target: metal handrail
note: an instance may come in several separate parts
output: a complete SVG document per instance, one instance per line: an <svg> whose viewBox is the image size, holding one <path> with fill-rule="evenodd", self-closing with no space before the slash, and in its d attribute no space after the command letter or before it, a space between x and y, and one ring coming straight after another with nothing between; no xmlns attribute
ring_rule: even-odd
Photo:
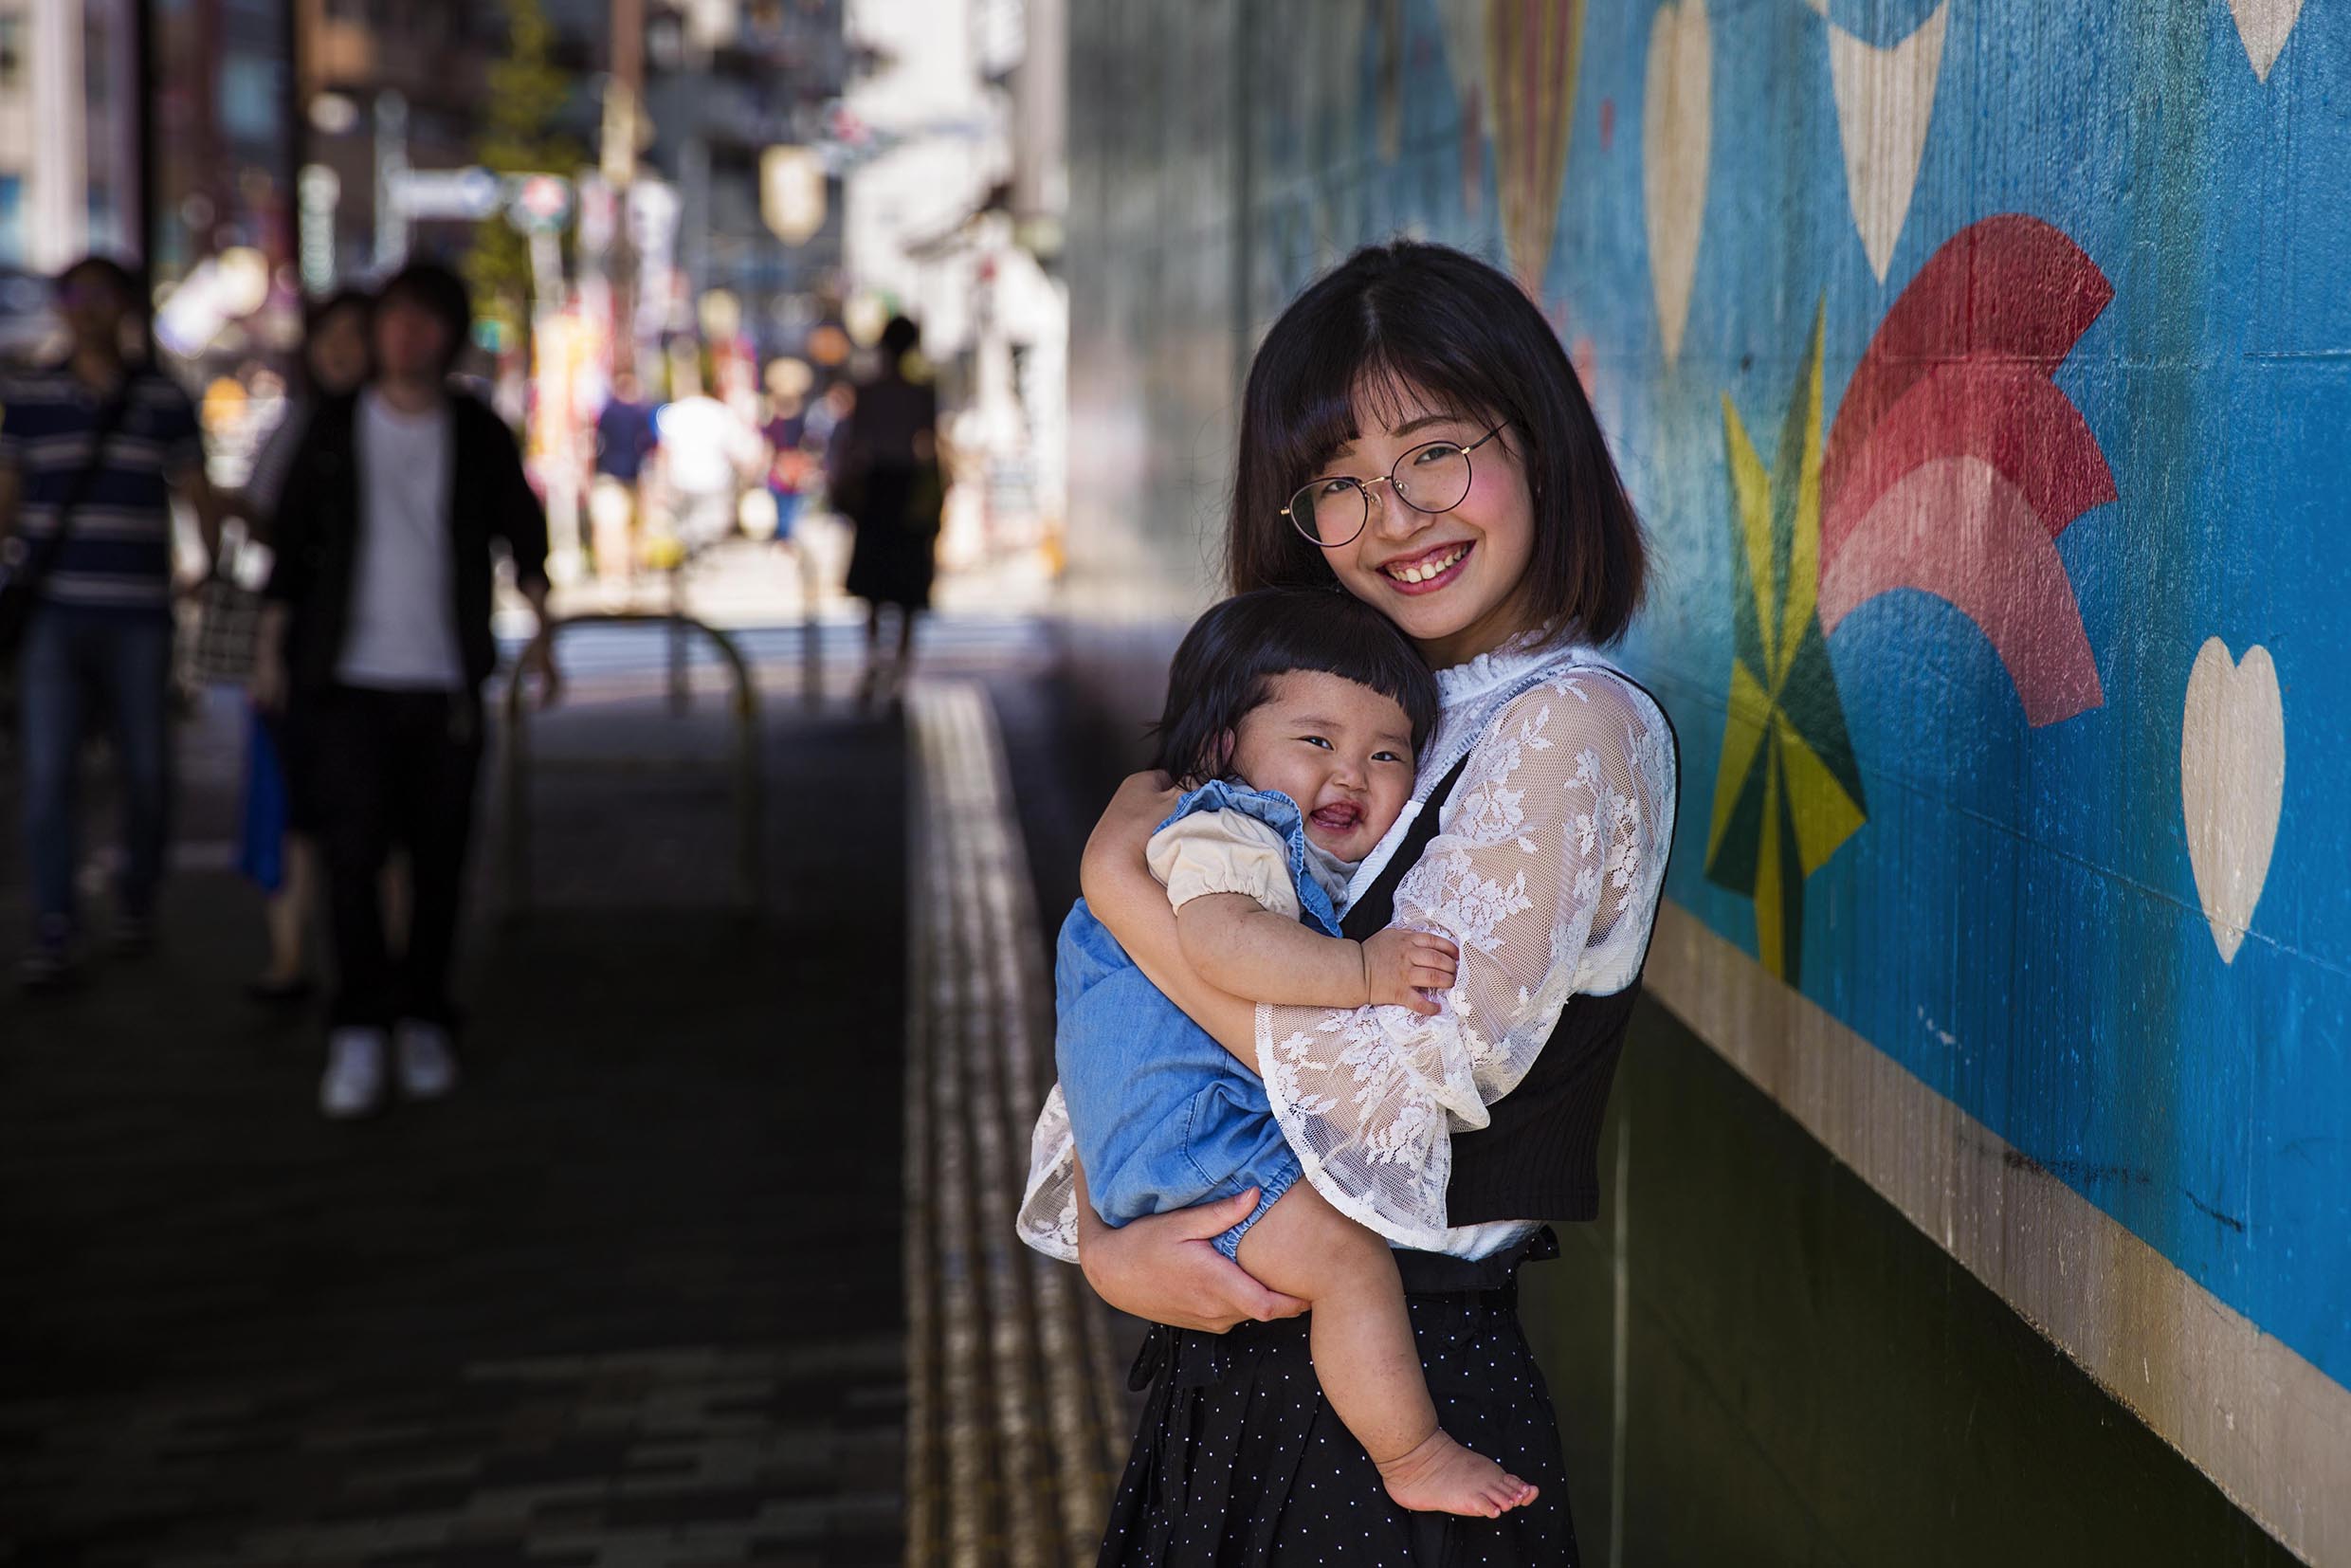
<svg viewBox="0 0 2351 1568"><path fill-rule="evenodd" d="M719 649L733 677L736 742L733 762L732 802L737 825L737 888L743 912L755 915L764 908L763 843L757 687L749 663L733 638L708 624L674 611L670 612L616 611L582 613L546 622L522 653L507 682L504 703L506 738L503 754L505 811L503 874L505 914L513 920L530 909L529 804L530 757L522 672L541 643L552 645L559 633L575 626L656 625L668 631L672 662L672 702L683 678L682 647L687 635L699 633Z"/></svg>

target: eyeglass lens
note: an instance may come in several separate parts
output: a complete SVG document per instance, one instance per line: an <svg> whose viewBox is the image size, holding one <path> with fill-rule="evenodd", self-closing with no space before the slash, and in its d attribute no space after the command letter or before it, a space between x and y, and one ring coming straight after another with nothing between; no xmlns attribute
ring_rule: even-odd
<svg viewBox="0 0 2351 1568"><path fill-rule="evenodd" d="M1402 457L1390 477L1400 498L1416 510L1432 513L1449 510L1466 497L1471 480L1470 459L1464 448L1450 443L1434 443L1417 448ZM1362 482L1351 477L1333 477L1304 486L1291 499L1290 516L1302 532L1321 545L1333 546L1350 542L1366 525L1374 501Z"/></svg>

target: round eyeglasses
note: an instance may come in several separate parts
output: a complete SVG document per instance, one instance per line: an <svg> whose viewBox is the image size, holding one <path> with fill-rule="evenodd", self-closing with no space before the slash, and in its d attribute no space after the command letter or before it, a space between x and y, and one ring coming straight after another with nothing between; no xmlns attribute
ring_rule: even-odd
<svg viewBox="0 0 2351 1568"><path fill-rule="evenodd" d="M1458 505L1467 495L1472 480L1470 453L1495 437L1504 425L1499 423L1478 440L1466 446L1449 441L1430 442L1405 452L1386 476L1363 482L1351 476L1331 476L1316 480L1297 490L1282 512L1309 541L1327 549L1350 544L1366 527L1372 509L1371 486L1390 483L1398 498L1417 511L1431 514L1446 512Z"/></svg>

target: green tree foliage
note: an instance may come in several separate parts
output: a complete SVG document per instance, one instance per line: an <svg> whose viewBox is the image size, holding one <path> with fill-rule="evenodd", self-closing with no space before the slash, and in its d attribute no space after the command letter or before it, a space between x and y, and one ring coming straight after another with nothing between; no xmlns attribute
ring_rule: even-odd
<svg viewBox="0 0 2351 1568"><path fill-rule="evenodd" d="M506 54L488 71L486 109L475 156L481 165L500 174L548 173L571 175L583 160L578 146L554 129L574 87L574 78L553 61L554 29L539 0L501 0L509 33ZM514 341L528 331L533 287L526 238L512 228L502 212L480 223L464 266L480 312L498 322L501 341Z"/></svg>

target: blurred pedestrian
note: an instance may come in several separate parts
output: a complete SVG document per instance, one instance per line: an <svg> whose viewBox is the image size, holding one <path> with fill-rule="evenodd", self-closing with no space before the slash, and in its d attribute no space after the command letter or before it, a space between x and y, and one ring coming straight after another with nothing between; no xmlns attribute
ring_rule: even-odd
<svg viewBox="0 0 2351 1568"><path fill-rule="evenodd" d="M881 337L882 365L877 376L857 386L853 410L835 438L841 443L834 484L837 507L853 520L855 536L846 584L847 593L867 601L867 665L860 686L863 701L902 690L909 675L917 617L929 604L943 501L943 474L939 447L937 391L919 355L919 328L901 315L887 321ZM882 654L884 608L899 611L895 661L885 667Z"/></svg>
<svg viewBox="0 0 2351 1568"><path fill-rule="evenodd" d="M447 374L467 340L472 316L464 282L445 267L419 262L392 276L379 294L373 323L374 372L357 394L321 402L294 458L278 512L278 549L256 677L255 701L273 710L289 702L324 846L337 980L319 1106L331 1118L361 1116L382 1105L392 1077L408 1099L434 1099L454 1087L458 1074L449 979L484 731L480 690L497 663L491 623L495 549L501 544L541 629L525 662L550 702L558 687L546 630L546 522L512 433L488 406L447 386ZM407 939L395 964L386 941L378 879L394 846L406 848L411 878Z"/></svg>
<svg viewBox="0 0 2351 1568"><path fill-rule="evenodd" d="M33 882L34 931L20 974L28 988L48 988L71 978L77 958L77 757L87 721L100 706L111 718L124 810L126 850L118 885L112 945L133 955L153 944L155 898L165 866L171 792L169 713L173 647L173 540L169 498L175 491L194 511L208 556L219 542L220 506L206 478L200 427L190 398L138 349L125 348L145 290L126 265L100 255L69 264L56 281L57 303L71 343L64 360L11 377L0 391L0 536L11 550L9 609L0 614L0 634L16 645L24 823Z"/></svg>
<svg viewBox="0 0 2351 1568"><path fill-rule="evenodd" d="M787 549L793 546L797 518L815 472L815 464L808 449L808 417L799 395L777 395L772 399L770 415L760 430L769 451L767 485L775 507L775 543Z"/></svg>
<svg viewBox="0 0 2351 1568"><path fill-rule="evenodd" d="M641 488L645 471L658 446L654 406L643 399L634 372L622 368L612 378L611 394L595 420L594 480L591 489L592 545L597 577L609 585L623 582L632 574L635 563L635 536L642 506Z"/></svg>
<svg viewBox="0 0 2351 1568"><path fill-rule="evenodd" d="M295 760L282 715L256 713L246 764L240 867L264 889L268 955L263 971L246 988L257 1001L284 1002L304 999L313 988L302 952L319 880L314 800L288 765ZM308 307L302 347L281 418L256 452L246 483L229 504L245 520L249 538L265 546L273 543L275 516L296 451L319 401L354 393L368 375L371 297L361 290L344 289Z"/></svg>
<svg viewBox="0 0 2351 1568"><path fill-rule="evenodd" d="M683 396L660 408L656 419L663 477L671 498L678 538L688 556L707 548L735 531L744 479L756 472L762 455L757 435L746 419L723 402L691 384Z"/></svg>

